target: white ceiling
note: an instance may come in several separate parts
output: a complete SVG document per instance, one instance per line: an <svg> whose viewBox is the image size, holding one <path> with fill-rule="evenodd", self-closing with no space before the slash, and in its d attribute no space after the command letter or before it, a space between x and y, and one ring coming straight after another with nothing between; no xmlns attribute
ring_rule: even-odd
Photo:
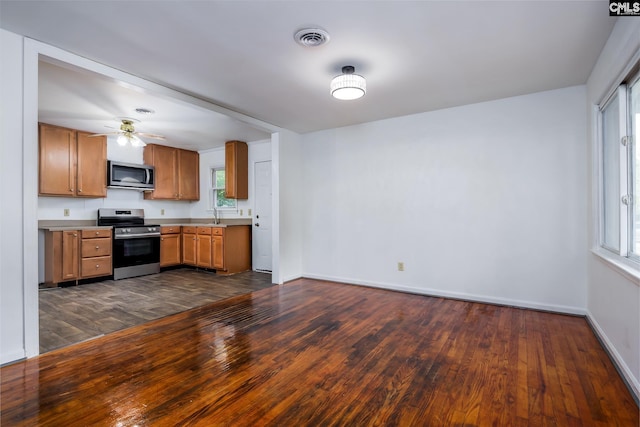
<svg viewBox="0 0 640 427"><path fill-rule="evenodd" d="M216 1L0 1L0 23L1 27L272 124L302 133L575 85L584 84L617 19L608 16L607 1ZM201 148L219 145L226 139L261 139L265 134L235 120L216 117L209 142L180 137L208 117L183 105L174 110L160 100L130 99L125 90L108 86L114 84L94 76L65 78L55 67L49 65L41 77L48 82L43 90L56 95L41 97L41 114L68 119L98 120L102 129L117 116L132 116L131 106L154 108L158 114L142 119L136 130L163 134ZM367 77L367 96L355 101L337 101L329 96L329 82L344 65L355 65L356 72ZM306 48L294 43L293 34L302 27L323 27L332 36L329 44L316 48ZM58 102L68 90L75 102ZM79 91L76 84L87 85Z"/></svg>

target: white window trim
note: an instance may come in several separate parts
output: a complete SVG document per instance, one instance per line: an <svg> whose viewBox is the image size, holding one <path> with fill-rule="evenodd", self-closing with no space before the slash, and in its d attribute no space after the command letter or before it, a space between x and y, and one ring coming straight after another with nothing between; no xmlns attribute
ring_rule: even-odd
<svg viewBox="0 0 640 427"><path fill-rule="evenodd" d="M225 165L219 165L215 166L209 166L209 202L207 212L214 212L215 190L213 174L214 170L223 169L226 171ZM224 213L235 213L239 212L238 204L236 199L236 207L223 207L215 208L217 212Z"/></svg>
<svg viewBox="0 0 640 427"><path fill-rule="evenodd" d="M594 237L591 252L602 262L640 287L640 258L639 254L633 254L629 258L603 246L603 210L604 206L603 193L603 154L602 123L601 106L605 106L609 99L615 95L625 78L629 76L640 60L640 50L638 50L616 79L608 91L602 97L600 103L593 105L592 112L593 123L592 156L593 179L595 179L592 192L593 198L596 202L592 204L594 222L592 224ZM620 241L620 253L624 250L626 255L628 251L628 233L624 233L625 239L625 247ZM624 166L625 170L628 166L625 156ZM629 182L624 179L626 191ZM626 101L624 111L628 114ZM624 220L624 226L628 228L628 223ZM626 128L621 134L627 135ZM635 142L640 146L640 141Z"/></svg>

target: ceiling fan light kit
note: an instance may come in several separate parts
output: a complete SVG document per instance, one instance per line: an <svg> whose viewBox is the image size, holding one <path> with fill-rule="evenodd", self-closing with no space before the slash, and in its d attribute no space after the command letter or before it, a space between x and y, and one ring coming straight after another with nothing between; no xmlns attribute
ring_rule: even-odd
<svg viewBox="0 0 640 427"><path fill-rule="evenodd" d="M140 138L135 135L128 133L118 135L117 142L120 146L125 146L128 142L131 146L136 147L142 147L146 146L146 142L145 144Z"/></svg>
<svg viewBox="0 0 640 427"><path fill-rule="evenodd" d="M115 134L118 135L116 140L119 146L125 146L129 144L133 147L143 147L147 145L138 135L155 139L165 140L165 136L153 134L136 132L133 124L136 119L122 118L119 132L115 132L104 134L95 134L89 136L99 136Z"/></svg>
<svg viewBox="0 0 640 427"><path fill-rule="evenodd" d="M352 66L344 66L342 69L342 74L332 79L330 86L330 92L333 97L340 100L352 100L360 98L366 94L366 81L364 77L354 73L356 69Z"/></svg>

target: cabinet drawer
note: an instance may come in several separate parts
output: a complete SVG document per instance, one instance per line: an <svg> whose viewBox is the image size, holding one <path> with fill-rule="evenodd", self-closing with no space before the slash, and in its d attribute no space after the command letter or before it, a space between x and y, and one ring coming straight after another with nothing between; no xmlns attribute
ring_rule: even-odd
<svg viewBox="0 0 640 427"><path fill-rule="evenodd" d="M195 234L196 232L196 227L194 226L182 226L182 230L183 234Z"/></svg>
<svg viewBox="0 0 640 427"><path fill-rule="evenodd" d="M212 233L212 228L210 227L197 227L197 234L202 235L211 235Z"/></svg>
<svg viewBox="0 0 640 427"><path fill-rule="evenodd" d="M105 257L83 258L81 262L81 277L103 276L112 274L112 260L111 256L103 256Z"/></svg>
<svg viewBox="0 0 640 427"><path fill-rule="evenodd" d="M212 235L216 235L221 236L224 234L224 229L221 227L213 227L212 230Z"/></svg>
<svg viewBox="0 0 640 427"><path fill-rule="evenodd" d="M181 231L181 227L179 226L162 226L161 229L161 234L179 234Z"/></svg>
<svg viewBox="0 0 640 427"><path fill-rule="evenodd" d="M98 238L94 239L82 239L82 258L94 257L107 256L111 255L112 241L110 238Z"/></svg>
<svg viewBox="0 0 640 427"><path fill-rule="evenodd" d="M84 229L81 234L83 239L92 238L110 238L111 236L111 229L101 229L97 230L93 229Z"/></svg>

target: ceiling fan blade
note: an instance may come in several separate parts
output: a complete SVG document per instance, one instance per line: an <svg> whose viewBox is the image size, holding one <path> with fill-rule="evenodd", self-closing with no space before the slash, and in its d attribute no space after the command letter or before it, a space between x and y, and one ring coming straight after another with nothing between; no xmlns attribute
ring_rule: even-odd
<svg viewBox="0 0 640 427"><path fill-rule="evenodd" d="M111 132L109 133L94 134L88 136L91 137L105 136L117 134L120 132Z"/></svg>
<svg viewBox="0 0 640 427"><path fill-rule="evenodd" d="M140 132L136 132L135 134L143 137L155 139L163 140L167 139L164 136L155 134L146 133Z"/></svg>

